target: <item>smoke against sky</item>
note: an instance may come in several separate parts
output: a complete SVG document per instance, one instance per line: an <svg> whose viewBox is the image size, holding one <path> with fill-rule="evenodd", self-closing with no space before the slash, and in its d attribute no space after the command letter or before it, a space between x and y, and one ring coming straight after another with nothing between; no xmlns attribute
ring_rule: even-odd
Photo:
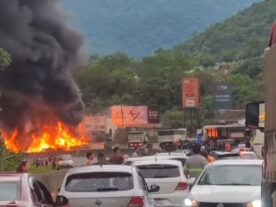
<svg viewBox="0 0 276 207"><path fill-rule="evenodd" d="M72 77L71 70L80 66L83 62L84 53L82 49L83 42L83 38L78 31L74 31L67 23L67 17L60 9L58 0L0 0L0 47L8 51L12 56L12 65L8 68L0 73L0 86L2 94L1 101L1 106L3 109L1 117L1 125L7 129L13 129L21 125L28 123L45 121L51 119L49 115L53 115L65 123L71 125L77 125L82 118L82 114L84 109L79 90Z"/></svg>

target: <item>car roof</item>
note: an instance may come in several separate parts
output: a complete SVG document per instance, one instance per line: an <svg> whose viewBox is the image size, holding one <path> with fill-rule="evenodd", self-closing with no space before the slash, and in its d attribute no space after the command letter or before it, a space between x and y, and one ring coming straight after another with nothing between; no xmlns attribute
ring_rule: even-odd
<svg viewBox="0 0 276 207"><path fill-rule="evenodd" d="M68 172L68 174L86 173L93 172L125 172L133 174L132 173L134 168L132 166L122 165L111 165L107 164L109 165L95 165L83 167L70 169Z"/></svg>
<svg viewBox="0 0 276 207"><path fill-rule="evenodd" d="M62 154L64 155L59 155L59 157L65 156L69 156L72 157L72 155L70 154Z"/></svg>
<svg viewBox="0 0 276 207"><path fill-rule="evenodd" d="M12 180L16 181L21 179L22 178L28 178L26 177L31 176L27 173L23 173L11 172L12 173L8 172L2 172L4 173L0 173L0 180Z"/></svg>
<svg viewBox="0 0 276 207"><path fill-rule="evenodd" d="M212 163L211 165L262 165L263 161L264 160L249 160L240 159L236 160L218 160Z"/></svg>
<svg viewBox="0 0 276 207"><path fill-rule="evenodd" d="M256 155L256 153L252 151L245 151L241 153L246 154L252 154Z"/></svg>
<svg viewBox="0 0 276 207"><path fill-rule="evenodd" d="M170 153L167 152L163 153L158 153L157 156L170 156L168 157L173 156L180 156L187 157L187 155L183 152L174 152Z"/></svg>
<svg viewBox="0 0 276 207"><path fill-rule="evenodd" d="M219 151L213 151L210 153L214 153L218 155L237 155L240 153L233 152Z"/></svg>
<svg viewBox="0 0 276 207"><path fill-rule="evenodd" d="M127 159L126 161L133 161L146 160L144 159L148 160L151 160L156 158L156 156L142 156L140 157L132 157Z"/></svg>
<svg viewBox="0 0 276 207"><path fill-rule="evenodd" d="M181 165L181 162L176 160L168 160L162 159L164 160L148 160L138 161L134 162L135 167L136 166L145 165L163 164L174 165L179 165L177 166Z"/></svg>
<svg viewBox="0 0 276 207"><path fill-rule="evenodd" d="M171 154L165 153L167 154L163 153L161 153L156 155L150 156L135 157L129 158L125 161L135 161L152 160L162 160L167 159L169 160L171 158L186 158L187 160L188 156L187 156L183 153L175 153Z"/></svg>

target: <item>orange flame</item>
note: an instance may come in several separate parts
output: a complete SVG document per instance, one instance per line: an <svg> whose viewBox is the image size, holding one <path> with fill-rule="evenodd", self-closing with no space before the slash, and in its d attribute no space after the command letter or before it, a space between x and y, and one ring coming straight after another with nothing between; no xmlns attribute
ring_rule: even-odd
<svg viewBox="0 0 276 207"><path fill-rule="evenodd" d="M38 135L34 133L29 134L30 142L28 148L24 150L18 140L19 133L18 129L14 130L14 131L10 137L4 132L3 134L5 141L6 148L11 151L18 153L20 151L30 153L34 153L43 152L50 149L54 150L61 149L68 151L71 151L73 147L77 147L85 145L89 143L89 139L85 135L81 135L81 137L77 137L72 134L69 127L58 121L57 125L53 126L47 125L43 126L42 132ZM85 133L80 133L83 134Z"/></svg>

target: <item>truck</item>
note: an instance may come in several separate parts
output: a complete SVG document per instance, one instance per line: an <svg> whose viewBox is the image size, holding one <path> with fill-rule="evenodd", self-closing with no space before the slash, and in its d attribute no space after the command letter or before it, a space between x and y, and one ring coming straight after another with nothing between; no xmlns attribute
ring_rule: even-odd
<svg viewBox="0 0 276 207"><path fill-rule="evenodd" d="M187 135L187 129L185 128L179 128L177 129L162 129L158 131L158 138L159 146L163 149L167 147L171 147L173 146L177 147L183 144L184 143L189 141L189 137Z"/></svg>
<svg viewBox="0 0 276 207"><path fill-rule="evenodd" d="M202 130L203 135L203 139L232 139L241 140L241 141L245 139L245 126L240 124L233 124L229 125L214 125L204 126Z"/></svg>
<svg viewBox="0 0 276 207"><path fill-rule="evenodd" d="M264 72L265 76L264 80L265 84L265 98L264 102L249 103L246 108L246 126L250 128L255 130L259 130L264 133L264 146L262 151L264 163L263 164L262 196L262 206L269 207L276 206L276 87L275 83L276 77L276 46L272 46L270 49L266 50Z"/></svg>
<svg viewBox="0 0 276 207"><path fill-rule="evenodd" d="M128 134L128 148L131 149L142 147L145 145L143 144L147 142L147 139L146 132L142 131L129 131Z"/></svg>

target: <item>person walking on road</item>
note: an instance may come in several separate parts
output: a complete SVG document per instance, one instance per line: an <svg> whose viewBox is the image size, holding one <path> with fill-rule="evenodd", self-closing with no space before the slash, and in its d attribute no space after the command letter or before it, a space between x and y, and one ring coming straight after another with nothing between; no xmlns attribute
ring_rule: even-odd
<svg viewBox="0 0 276 207"><path fill-rule="evenodd" d="M188 177L193 177L197 179L208 163L205 157L203 157L200 153L200 145L197 144L192 147L193 155L188 158L185 164L184 169L184 174Z"/></svg>
<svg viewBox="0 0 276 207"><path fill-rule="evenodd" d="M53 156L52 161L51 159L52 163L52 169L56 169L57 161L58 161L56 156Z"/></svg>
<svg viewBox="0 0 276 207"><path fill-rule="evenodd" d="M88 152L86 155L87 160L86 165L87 166L89 166L93 164L93 158L94 160L93 153L92 152Z"/></svg>
<svg viewBox="0 0 276 207"><path fill-rule="evenodd" d="M112 164L119 164L119 165L123 163L124 161L123 155L120 153L119 147L115 147L113 150L113 154L109 161L111 165Z"/></svg>
<svg viewBox="0 0 276 207"><path fill-rule="evenodd" d="M137 148L139 147L135 148L133 153L132 156L133 157L139 157L138 152L139 148Z"/></svg>

